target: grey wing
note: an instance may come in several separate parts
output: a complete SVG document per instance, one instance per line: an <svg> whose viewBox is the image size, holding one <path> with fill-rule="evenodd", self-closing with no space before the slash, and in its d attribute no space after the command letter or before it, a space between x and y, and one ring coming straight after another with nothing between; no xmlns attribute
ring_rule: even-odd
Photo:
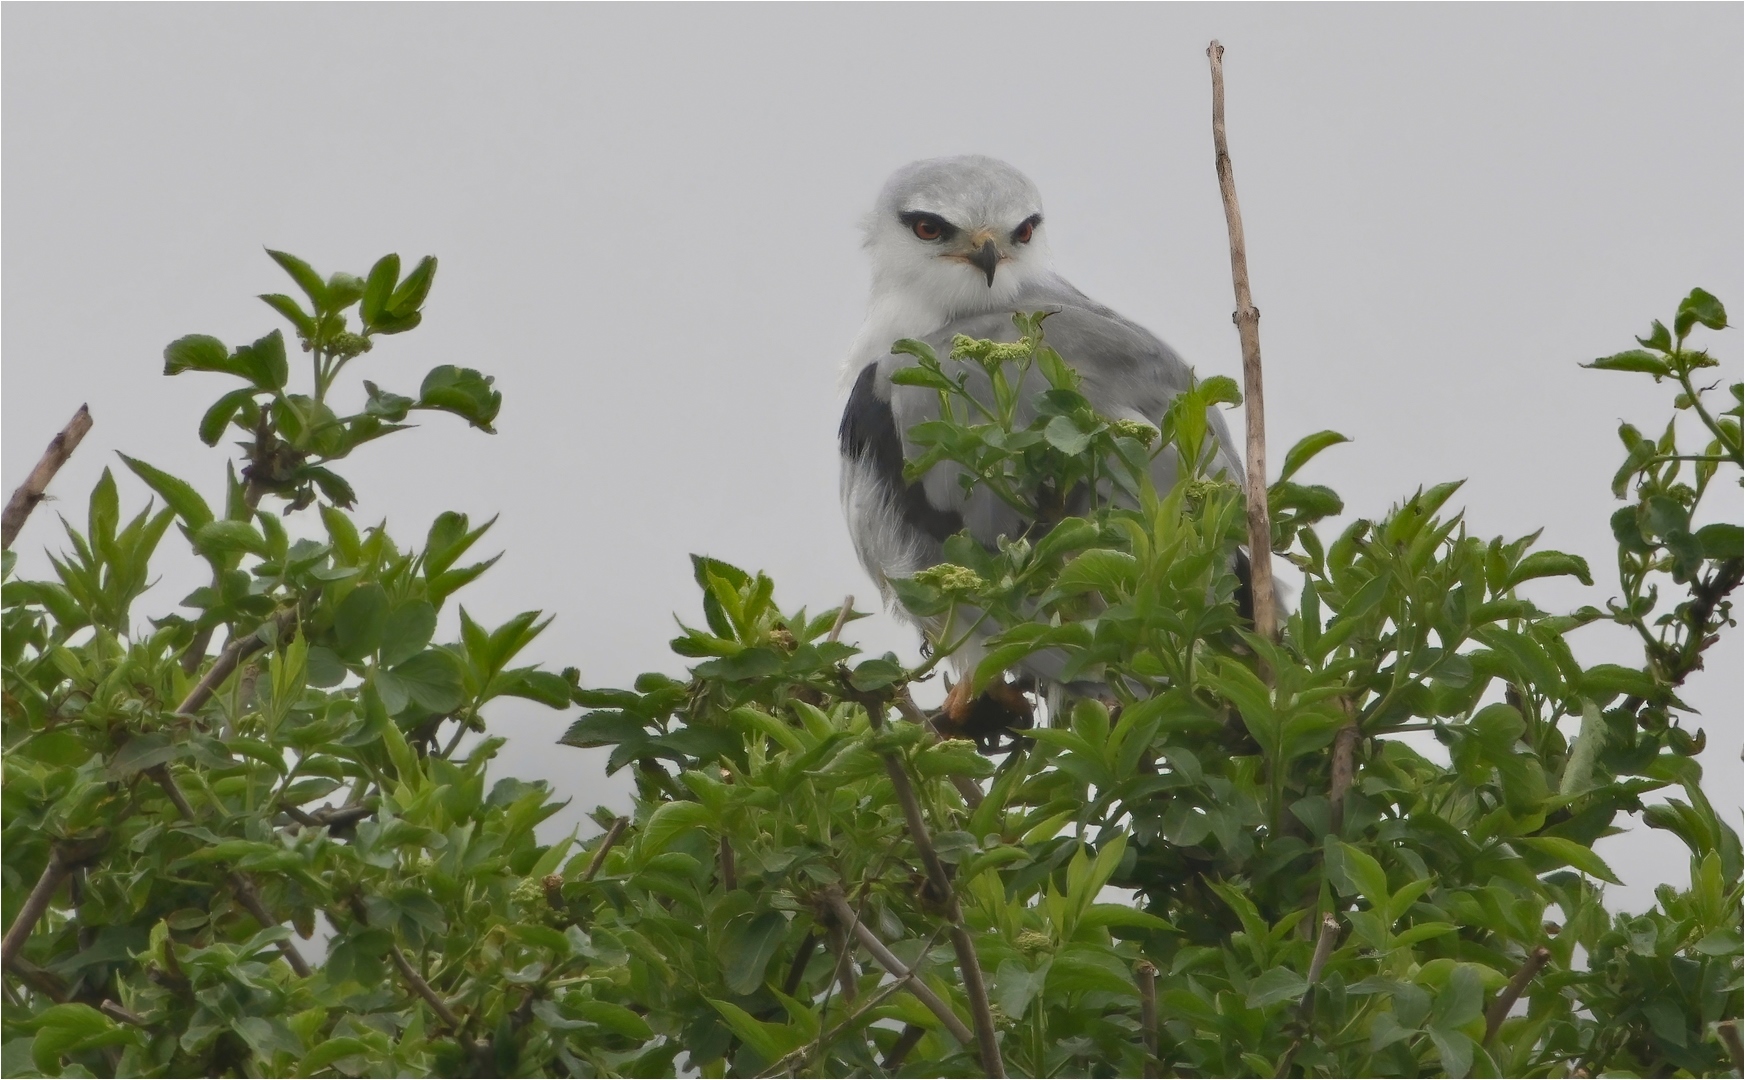
<svg viewBox="0 0 1745 1080"><path fill-rule="evenodd" d="M1149 332L1106 309L1087 303L1038 305L1030 310L1055 309L1045 324L1046 339L1081 376L1081 390L1098 412L1113 419L1130 419L1158 425L1172 399L1190 386L1191 369L1175 352ZM1017 512L981 486L966 493L960 481L961 468L944 462L930 471L919 484L922 505L935 513L955 515L976 539L991 548L1000 536L1017 536L1027 524ZM908 356L888 356L879 361L871 381L889 405L890 421L901 442L903 456L913 456L918 449L906 436L911 426L938 417L938 396L933 390L891 384L890 373L914 363ZM926 339L944 357L955 334L1009 341L1017 337L1008 312L958 319ZM1208 427L1219 448L1213 469L1240 485L1243 478L1241 459L1224 419L1217 409L1208 409ZM1158 490L1166 490L1176 482L1176 455L1167 453L1155 457L1151 477ZM944 363L970 375L971 392L989 393L985 377L975 365Z"/></svg>

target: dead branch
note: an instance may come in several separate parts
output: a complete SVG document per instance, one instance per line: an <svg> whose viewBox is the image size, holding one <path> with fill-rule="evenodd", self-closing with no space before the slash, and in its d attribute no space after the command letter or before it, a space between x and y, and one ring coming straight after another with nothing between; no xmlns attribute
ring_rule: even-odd
<svg viewBox="0 0 1745 1080"><path fill-rule="evenodd" d="M1249 284L1245 239L1226 136L1222 63L1223 48L1215 39L1208 48L1213 88L1213 132L1215 148L1215 165L1227 221L1236 310L1232 317L1238 328L1243 358L1246 429L1246 485L1250 567L1255 633L1269 640L1277 639L1277 611L1271 563L1271 539L1266 472L1263 386L1258 328L1260 313L1254 305Z"/></svg>
<svg viewBox="0 0 1745 1080"><path fill-rule="evenodd" d="M53 438L42 456L25 480L13 493L0 517L0 548L9 549L26 520L46 495L46 488L60 468L64 465L93 425L87 406L82 404L63 430Z"/></svg>
<svg viewBox="0 0 1745 1080"><path fill-rule="evenodd" d="M1489 1046L1494 1039L1513 1006L1531 982L1552 957L1548 947L1541 945L1532 951L1504 989L1498 994L1485 1014L1486 1024L1484 1045Z"/></svg>
<svg viewBox="0 0 1745 1080"><path fill-rule="evenodd" d="M831 910L837 918L885 970L901 983L936 1016L951 1035L963 1045L973 1045L977 1038L945 1002L907 968L898 959L857 916L838 887L832 886L824 895Z"/></svg>

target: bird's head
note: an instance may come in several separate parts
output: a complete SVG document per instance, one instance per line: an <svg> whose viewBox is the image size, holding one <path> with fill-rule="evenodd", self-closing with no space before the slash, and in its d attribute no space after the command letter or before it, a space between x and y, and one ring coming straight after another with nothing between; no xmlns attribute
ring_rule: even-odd
<svg viewBox="0 0 1745 1080"><path fill-rule="evenodd" d="M1046 269L1047 251L1040 195L1028 178L1007 163L977 154L918 161L902 168L887 181L866 223L866 246L872 255L874 291L932 307L953 316L1000 308L1013 300L1024 282Z"/></svg>

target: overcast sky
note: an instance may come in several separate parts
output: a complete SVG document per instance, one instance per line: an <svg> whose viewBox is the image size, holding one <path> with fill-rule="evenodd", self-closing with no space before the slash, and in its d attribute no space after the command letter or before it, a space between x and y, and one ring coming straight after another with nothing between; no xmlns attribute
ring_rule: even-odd
<svg viewBox="0 0 1745 1080"><path fill-rule="evenodd" d="M1670 400L1640 376L1582 371L1576 364L1623 348L1697 284L1741 312L1741 6L1625 6L812 6L8 5L3 13L4 484L14 486L79 402L89 402L97 426L53 487L71 517L116 449L147 458L219 496L223 457L197 442L197 417L225 386L222 376L161 377L163 344L191 331L248 341L278 324L254 293L291 290L261 246L360 274L383 252L442 258L424 326L357 361L358 374L409 394L432 364L457 363L495 374L506 399L495 437L440 416L349 461L363 513L414 542L442 509L502 518L487 544L508 554L461 602L484 620L538 606L559 616L533 653L554 668L576 663L590 685L625 685L642 669L674 670L672 613L697 617L686 553L703 552L773 574L784 605L821 608L874 593L854 558L836 504L838 367L862 316L867 283L857 224L886 175L911 159L973 150L1011 160L1042 189L1057 267L1088 293L1157 331L1204 373L1239 374L1225 230L1212 167L1206 41L1227 45L1228 123L1263 339L1273 457L1307 432L1334 427L1356 441L1323 454L1304 478L1338 488L1354 516L1375 516L1419 485L1463 477L1470 529L1483 536L1545 530L1544 544L1588 557L1598 584L1537 588L1539 602L1563 609L1618 593L1608 518L1619 418L1659 428ZM547 777L581 809L627 799L597 754L551 745L572 716L510 704L496 722L512 738L500 771ZM1740 809L1740 637L1730 630L1684 696L1706 714L1710 796L1735 817ZM1654 881L1686 878L1683 846L1640 828L1601 847L1645 907ZM198 566L172 534L163 583L135 612L160 613L199 582ZM1577 635L1584 660L1640 661L1625 633L1598 626ZM25 572L46 571L43 547L59 544L53 514L39 511L18 542ZM865 646L914 654L914 640L886 616L855 625ZM1739 333L1706 338L1737 380ZM1720 491L1717 512L1739 520L1738 491Z"/></svg>

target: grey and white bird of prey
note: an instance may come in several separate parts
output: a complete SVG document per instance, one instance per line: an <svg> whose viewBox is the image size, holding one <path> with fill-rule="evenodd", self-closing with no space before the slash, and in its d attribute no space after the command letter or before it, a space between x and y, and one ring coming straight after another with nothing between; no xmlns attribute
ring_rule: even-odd
<svg viewBox="0 0 1745 1080"><path fill-rule="evenodd" d="M844 368L852 387L840 426L841 500L855 550L887 602L895 604L889 581L943 562L943 541L962 530L992 550L1001 536L1018 537L1028 525L1011 508L980 487L964 494L955 464L941 463L914 483L904 483L902 462L917 449L906 437L912 425L937 417L938 397L932 389L892 384L892 373L915 362L890 350L897 339L920 338L944 357L955 334L1014 341L1013 313L1049 310L1046 339L1081 376L1081 391L1102 416L1158 424L1172 398L1190 386L1190 368L1173 350L1144 328L1086 296L1051 268L1043 206L1036 186L1013 166L988 156L968 155L919 161L901 168L886 182L863 226L873 269L868 313ZM1220 448L1214 469L1241 484L1243 468L1223 418L1213 409L1207 423ZM1060 668L1045 653L1028 658L1021 674L1047 688ZM962 685L984 651L973 640L950 659ZM1158 454L1151 479L1161 492L1175 483L1175 454ZM956 721L967 713L972 703L949 694L946 712ZM941 630L896 608L930 636Z"/></svg>

